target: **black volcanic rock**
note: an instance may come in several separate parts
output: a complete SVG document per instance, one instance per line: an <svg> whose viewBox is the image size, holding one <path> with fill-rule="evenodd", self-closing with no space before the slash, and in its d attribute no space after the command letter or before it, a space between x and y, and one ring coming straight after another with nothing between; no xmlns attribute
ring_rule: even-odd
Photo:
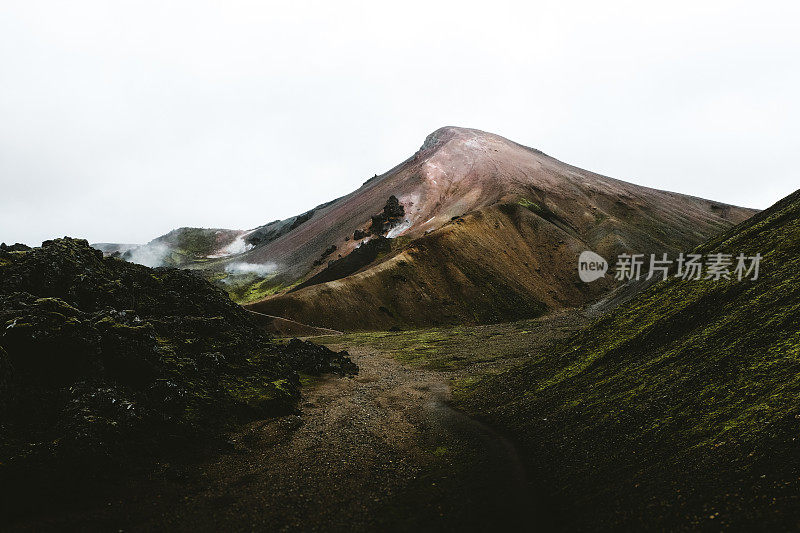
<svg viewBox="0 0 800 533"><path fill-rule="evenodd" d="M387 201L383 211L384 216L388 219L396 218L404 216L405 212L404 208L399 202L395 195L391 195Z"/></svg>
<svg viewBox="0 0 800 533"><path fill-rule="evenodd" d="M370 232L375 235L381 235L399 223L405 214L404 208L399 202L395 195L391 195L388 199L381 213L374 215L371 220Z"/></svg>
<svg viewBox="0 0 800 533"><path fill-rule="evenodd" d="M289 341L284 352L294 368L301 372L312 375L318 375L329 372L341 375L356 375L359 370L357 365L353 363L346 351L334 352L327 347L294 338Z"/></svg>
<svg viewBox="0 0 800 533"><path fill-rule="evenodd" d="M292 412L299 397L299 378L289 356L251 319L252 315L233 303L225 293L190 271L164 268L152 269L104 256L83 240L66 238L43 242L42 247L20 252L0 251L0 486L10 479L20 483L39 467L43 475L88 476L93 472L193 446L198 436L212 436L234 423ZM319 353L313 367L320 372L339 371L347 366L341 354Z"/></svg>
<svg viewBox="0 0 800 533"><path fill-rule="evenodd" d="M89 455L121 444L124 440L169 427L170 434L187 434L226 424L219 416L224 411L243 416L267 416L291 410L298 396L298 377L279 350L240 307L233 303L224 292L186 270L152 269L110 258L103 259L102 253L89 247L86 241L66 238L43 242L43 246L23 253L0 253L0 343L14 376L0 378L7 386L8 405L0 416L0 422L8 429L0 445L0 462L6 463L28 453L28 443L59 443L36 446L37 451L57 454L64 445L80 447L85 438L98 445L85 448ZM107 400L116 406L123 401L135 418L117 419L114 410L104 413L87 404L75 410L79 397L111 395ZM211 369L203 362L216 352L224 362ZM165 389L173 390L168 402Z"/></svg>
<svg viewBox="0 0 800 533"><path fill-rule="evenodd" d="M0 251L6 251L10 252L21 251L26 251L32 249L26 245L21 243L17 243L12 245L8 245L5 243L0 243Z"/></svg>

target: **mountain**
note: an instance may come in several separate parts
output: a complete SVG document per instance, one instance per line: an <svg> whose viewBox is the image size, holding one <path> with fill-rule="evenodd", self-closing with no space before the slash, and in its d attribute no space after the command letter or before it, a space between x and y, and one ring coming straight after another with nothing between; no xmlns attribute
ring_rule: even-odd
<svg viewBox="0 0 800 533"><path fill-rule="evenodd" d="M545 351L533 351L524 365L484 380L464 397L462 405L521 443L526 463L543 492L552 495L551 506L564 530L682 530L686 529L793 530L800 519L800 340L800 190L765 211L699 246L696 252L707 256L718 253L763 257L757 279L685 280L675 277L655 283L602 316L578 335Z"/></svg>
<svg viewBox="0 0 800 533"><path fill-rule="evenodd" d="M282 284L290 285L301 278L313 282L249 305L253 310L339 330L374 329L466 322L486 322L536 315L547 309L582 304L608 289L611 283L580 284L575 275L578 253L589 248L609 258L626 251L662 253L689 248L752 215L754 211L688 196L641 187L582 170L501 137L476 130L446 127L431 134L416 154L387 173L366 182L358 191L312 211L296 229L242 254L242 262L273 262ZM352 262L348 258L366 245L379 248ZM391 218L392 198L398 199L403 212ZM381 234L392 239L381 243Z"/></svg>
<svg viewBox="0 0 800 533"><path fill-rule="evenodd" d="M582 304L609 289L613 282L580 283L574 274L579 253L588 249L610 258L622 252L661 253L689 248L752 215L756 211L635 185L576 168L499 136L472 129L446 127L433 132L414 155L385 174L371 178L356 191L297 216L247 231L180 229L126 254L165 257L168 264L205 270L207 276L253 310L317 326L339 330L376 329L467 322L486 322L537 315L548 309Z"/></svg>

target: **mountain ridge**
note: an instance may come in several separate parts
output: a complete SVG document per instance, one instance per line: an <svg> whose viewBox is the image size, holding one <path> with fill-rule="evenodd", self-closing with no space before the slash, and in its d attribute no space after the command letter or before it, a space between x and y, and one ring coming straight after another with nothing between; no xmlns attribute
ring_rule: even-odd
<svg viewBox="0 0 800 533"><path fill-rule="evenodd" d="M338 329L400 327L464 320L471 321L514 319L513 308L531 296L551 307L579 305L598 294L594 287L584 287L576 292L566 268L582 249L591 249L610 257L632 248L642 252L672 252L700 242L750 215L756 211L689 196L638 186L570 166L535 149L528 148L497 135L465 128L442 127L428 136L419 151L389 172L367 184L331 207L347 213L350 231L354 215L347 202L369 200L377 211L383 198L394 194L405 208L407 223L394 237L401 238L394 248L411 247L416 240L441 231L460 218L470 225L478 219L467 216L479 213L494 220L495 228L474 224L474 229L490 233L495 229L518 227L520 220L528 228L539 225L538 219L559 229L551 236L559 251L559 279L546 281L565 293L549 299L529 283L524 290L501 272L513 270L518 278L530 278L529 273L497 263L494 268L502 279L500 292L509 293L508 303L495 312L485 312L489 307L461 309L454 314L442 308L422 320L411 309L401 310L396 321L390 305L404 300L407 288L385 293L385 287L394 283L389 278L410 278L399 263L420 266L418 272L429 272L437 281L418 279L412 291L418 301L428 301L431 295L425 286L448 285L441 261L462 255L463 263L493 260L494 247L490 244L482 245L480 256L466 257L460 251L475 247L475 238L466 235L436 261L423 266L406 255L401 259L392 259L405 252L395 250L346 278L354 285L351 291L343 280L330 280L326 284L272 296L249 306L258 310ZM304 242L324 234L325 218L343 219L329 212L299 228L296 237ZM523 250L533 238L520 229L497 238ZM355 246L328 233L327 245L336 244L336 253L346 257ZM458 287L464 306L483 281L478 273L468 283L472 288ZM359 300L370 302L371 311L365 313L351 307ZM367 282L362 270L374 267L375 280ZM355 313L362 317L356 322L341 317ZM540 305L525 306L528 317ZM344 310L336 299L353 302ZM309 277L319 276L324 267L309 272ZM515 267L532 261L519 259ZM376 291L385 295L375 300Z"/></svg>

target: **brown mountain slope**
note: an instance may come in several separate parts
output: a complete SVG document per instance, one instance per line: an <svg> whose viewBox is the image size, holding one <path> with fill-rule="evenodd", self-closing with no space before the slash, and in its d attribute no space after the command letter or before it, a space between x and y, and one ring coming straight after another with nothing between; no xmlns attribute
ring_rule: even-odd
<svg viewBox="0 0 800 533"><path fill-rule="evenodd" d="M316 285L249 305L251 309L287 316L300 316L312 324L335 324L342 330L383 329L398 326L468 322L492 322L515 316L535 316L548 308L578 305L608 289L609 282L585 284L571 278L567 269L553 267L562 264L573 265L577 256L586 247L580 241L517 204L502 204L475 211L408 245L374 266L342 279Z"/></svg>
<svg viewBox="0 0 800 533"><path fill-rule="evenodd" d="M415 155L379 178L371 179L355 192L303 215L302 222L229 261L276 264L275 282L288 285L302 279L332 280L271 297L250 305L252 309L322 327L347 330L463 322L482 322L536 315L544 309L584 303L609 287L606 281L588 285L578 282L575 266L579 252L590 248L609 258L625 251L662 253L685 249L752 215L755 211L678 194L642 187L582 170L493 134L467 129L448 127L433 132ZM396 196L404 211L383 234L395 238L388 253L364 254L367 264L338 262L326 268L339 270L337 276L323 276L328 259L344 258L365 240L353 238L354 232L370 233L371 217L382 210L391 196Z"/></svg>

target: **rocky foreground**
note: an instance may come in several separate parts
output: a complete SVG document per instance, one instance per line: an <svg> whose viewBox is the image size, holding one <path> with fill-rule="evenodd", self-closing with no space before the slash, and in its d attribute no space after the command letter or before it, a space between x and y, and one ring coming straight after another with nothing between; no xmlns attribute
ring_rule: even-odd
<svg viewBox="0 0 800 533"><path fill-rule="evenodd" d="M252 315L231 301L225 293L189 271L149 268L106 257L82 240L64 238L44 242L39 249L18 245L0 247L0 488L15 490L2 496L4 516L24 515L52 499L75 498L98 483L113 480L121 472L146 465L152 458L197 451L214 444L216 435L236 424L293 412L300 397L300 374L355 374L359 370L345 354L296 340L286 347L276 343L251 319Z"/></svg>

